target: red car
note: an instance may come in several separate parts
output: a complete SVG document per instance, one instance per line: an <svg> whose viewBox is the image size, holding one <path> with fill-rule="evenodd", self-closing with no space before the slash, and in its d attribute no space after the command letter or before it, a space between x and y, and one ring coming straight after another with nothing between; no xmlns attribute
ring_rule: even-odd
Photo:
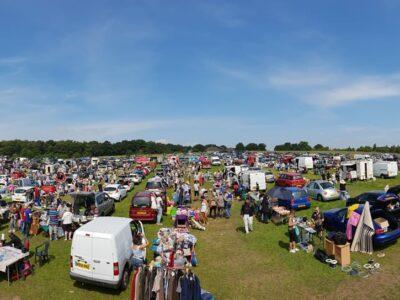
<svg viewBox="0 0 400 300"><path fill-rule="evenodd" d="M54 185L43 185L42 187L41 185L41 190L42 190L47 194L52 193L53 195L56 191L56 186Z"/></svg>
<svg viewBox="0 0 400 300"><path fill-rule="evenodd" d="M306 181L300 174L296 173L281 173L275 183L277 186L286 187L299 187L301 188L305 186L306 182Z"/></svg>
<svg viewBox="0 0 400 300"><path fill-rule="evenodd" d="M157 218L157 212L156 210L151 208L151 198L156 196L155 195L155 194L151 192L147 191L142 191L144 192L140 192L136 193L132 199L129 213L129 217L134 220L147 221L152 221L156 222Z"/></svg>

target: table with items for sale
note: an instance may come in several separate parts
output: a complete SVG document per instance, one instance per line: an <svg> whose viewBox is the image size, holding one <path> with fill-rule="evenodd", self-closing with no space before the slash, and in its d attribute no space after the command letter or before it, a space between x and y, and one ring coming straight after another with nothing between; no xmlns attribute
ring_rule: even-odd
<svg viewBox="0 0 400 300"><path fill-rule="evenodd" d="M3 246L5 247L0 247L0 272L6 273L8 282L10 285L10 270L11 266L15 266L18 274L18 265L17 267L18 262L25 258L25 257L29 256L29 252L24 253L19 249L9 246Z"/></svg>

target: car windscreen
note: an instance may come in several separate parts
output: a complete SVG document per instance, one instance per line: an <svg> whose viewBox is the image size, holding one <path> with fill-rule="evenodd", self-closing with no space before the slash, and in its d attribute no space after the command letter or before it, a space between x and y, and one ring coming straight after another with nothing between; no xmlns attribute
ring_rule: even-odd
<svg viewBox="0 0 400 300"><path fill-rule="evenodd" d="M320 184L322 188L323 189L327 189L334 188L333 184L329 182L324 182L320 183Z"/></svg>
<svg viewBox="0 0 400 300"><path fill-rule="evenodd" d="M302 178L303 177L299 175L295 175L291 178L293 178L293 180L301 180Z"/></svg>
<svg viewBox="0 0 400 300"><path fill-rule="evenodd" d="M306 194L304 190L299 190L292 192L292 194L295 199L300 198L306 197Z"/></svg>
<svg viewBox="0 0 400 300"><path fill-rule="evenodd" d="M153 181L151 182L147 182L146 187L146 189L162 189L162 186L161 182L157 182Z"/></svg>
<svg viewBox="0 0 400 300"><path fill-rule="evenodd" d="M112 192L116 190L116 187L105 187L104 190L106 192Z"/></svg>
<svg viewBox="0 0 400 300"><path fill-rule="evenodd" d="M18 189L18 187L15 191L16 194L23 194L27 192L27 190L23 189Z"/></svg>
<svg viewBox="0 0 400 300"><path fill-rule="evenodd" d="M150 197L134 197L132 201L132 206L135 207L146 207L151 206L151 201Z"/></svg>

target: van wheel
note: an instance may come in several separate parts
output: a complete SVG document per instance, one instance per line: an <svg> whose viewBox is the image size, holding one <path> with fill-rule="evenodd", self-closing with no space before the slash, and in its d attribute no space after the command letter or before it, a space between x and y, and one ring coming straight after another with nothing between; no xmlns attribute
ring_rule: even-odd
<svg viewBox="0 0 400 300"><path fill-rule="evenodd" d="M122 290L126 290L129 285L130 273L128 268L126 267L125 267L123 272L120 285L120 289Z"/></svg>
<svg viewBox="0 0 400 300"><path fill-rule="evenodd" d="M323 199L321 195L318 195L317 198L318 201L323 202Z"/></svg>
<svg viewBox="0 0 400 300"><path fill-rule="evenodd" d="M111 210L111 214L113 214L115 211L115 205L114 203Z"/></svg>

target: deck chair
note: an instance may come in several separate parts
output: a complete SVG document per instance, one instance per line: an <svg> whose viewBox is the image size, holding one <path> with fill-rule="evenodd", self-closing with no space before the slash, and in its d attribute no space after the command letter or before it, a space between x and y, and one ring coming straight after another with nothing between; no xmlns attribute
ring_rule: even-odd
<svg viewBox="0 0 400 300"><path fill-rule="evenodd" d="M39 262L39 266L41 266L49 260L49 250L50 242L48 241L40 245L35 248L35 263L36 263L38 259Z"/></svg>

